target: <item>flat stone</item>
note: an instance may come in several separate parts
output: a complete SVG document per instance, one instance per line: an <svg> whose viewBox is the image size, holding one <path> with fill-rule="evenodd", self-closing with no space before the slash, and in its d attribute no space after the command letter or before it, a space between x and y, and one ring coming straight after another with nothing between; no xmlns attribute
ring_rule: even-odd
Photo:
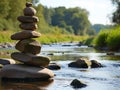
<svg viewBox="0 0 120 90"><path fill-rule="evenodd" d="M4 65L11 64L15 64L16 63L15 60L11 59L4 58L0 58L0 64Z"/></svg>
<svg viewBox="0 0 120 90"><path fill-rule="evenodd" d="M34 30L38 28L37 24L35 23L22 23L18 26L22 29L25 30Z"/></svg>
<svg viewBox="0 0 120 90"><path fill-rule="evenodd" d="M38 54L39 54L41 50L41 46L39 42L35 40L31 39L23 39L25 40L21 40L16 44L15 48L20 51L25 53Z"/></svg>
<svg viewBox="0 0 120 90"><path fill-rule="evenodd" d="M35 23L39 21L38 17L34 16L20 16L17 18L20 22L25 23Z"/></svg>
<svg viewBox="0 0 120 90"><path fill-rule="evenodd" d="M23 11L24 15L27 16L34 16L36 14L36 10L32 7L26 7Z"/></svg>
<svg viewBox="0 0 120 90"><path fill-rule="evenodd" d="M54 77L54 73L50 70L46 68L40 67L35 67L22 64L14 64L12 65L6 65L1 69L0 73L0 77L3 79L12 79L10 80L15 79L13 80L17 79L16 80L18 79L21 80L19 79L24 80L31 80L31 81L35 79L36 80L43 80L41 81L47 80L53 77Z"/></svg>
<svg viewBox="0 0 120 90"><path fill-rule="evenodd" d="M17 52L15 52L11 54L11 58L18 61L23 62L23 63L35 66L40 66L47 67L50 61L50 58L43 56L37 56L32 54L28 54Z"/></svg>
<svg viewBox="0 0 120 90"><path fill-rule="evenodd" d="M27 30L22 30L24 31L16 33L12 35L11 34L11 39L14 40L21 40L31 38L37 38L41 36L41 34L39 32Z"/></svg>

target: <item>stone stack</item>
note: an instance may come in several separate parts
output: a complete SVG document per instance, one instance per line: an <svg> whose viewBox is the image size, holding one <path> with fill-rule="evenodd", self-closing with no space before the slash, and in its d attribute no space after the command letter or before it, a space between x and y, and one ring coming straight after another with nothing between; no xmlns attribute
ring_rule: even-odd
<svg viewBox="0 0 120 90"><path fill-rule="evenodd" d="M33 8L31 3L27 2L26 4L26 8L23 10L24 16L20 16L16 19L22 23L18 26L23 30L20 32L16 33L12 35L11 34L11 39L14 40L19 40L16 45L15 48L20 52L15 52L11 54L11 58L18 61L23 63L24 64L10 65L6 66L2 68L1 73L2 77L5 78L19 78L23 79L27 78L31 79L30 78L34 79L38 78L44 80L44 79L48 79L54 76L54 75L51 70L50 70L46 68L43 68L48 66L50 62L50 59L48 57L42 56L37 55L39 54L41 50L41 46L39 42L33 39L33 38L37 38L41 36L41 34L40 33L35 31L37 28L37 24L35 24L39 21L38 17L35 16L36 12L37 11ZM15 73L11 73L11 71L13 72Z"/></svg>

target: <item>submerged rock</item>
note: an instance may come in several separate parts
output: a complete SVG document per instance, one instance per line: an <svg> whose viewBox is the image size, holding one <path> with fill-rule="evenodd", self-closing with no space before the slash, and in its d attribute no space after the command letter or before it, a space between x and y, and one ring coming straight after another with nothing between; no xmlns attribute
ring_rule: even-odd
<svg viewBox="0 0 120 90"><path fill-rule="evenodd" d="M91 64L92 62L91 67L92 68L96 68L103 67L102 64L95 60L91 60Z"/></svg>
<svg viewBox="0 0 120 90"><path fill-rule="evenodd" d="M86 68L90 67L91 63L88 59L79 58L79 59L74 62L69 63L68 65L69 67L82 68Z"/></svg>
<svg viewBox="0 0 120 90"><path fill-rule="evenodd" d="M7 65L2 68L0 72L0 75L3 80L7 79L10 80L8 79L13 80L11 79L16 80L14 79L18 80L16 79L21 80L27 80L31 81L34 80L32 81L36 80L40 81L43 80L41 81L47 80L53 77L54 75L54 73L50 70L46 68L41 67L37 67L29 66L21 64L15 64L11 65Z"/></svg>
<svg viewBox="0 0 120 90"><path fill-rule="evenodd" d="M61 66L56 63L51 63L45 68L47 68L51 70L57 70L61 69Z"/></svg>
<svg viewBox="0 0 120 90"><path fill-rule="evenodd" d="M71 83L70 85L74 87L72 88L82 88L87 86L87 85L80 81L76 79L74 79Z"/></svg>

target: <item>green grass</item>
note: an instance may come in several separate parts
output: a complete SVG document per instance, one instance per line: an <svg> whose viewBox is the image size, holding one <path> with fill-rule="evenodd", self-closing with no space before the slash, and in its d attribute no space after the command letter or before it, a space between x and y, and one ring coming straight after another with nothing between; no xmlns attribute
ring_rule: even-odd
<svg viewBox="0 0 120 90"><path fill-rule="evenodd" d="M101 30L97 36L95 38L93 42L95 45L96 46L103 47L107 46L107 42L106 42L109 32L108 30Z"/></svg>
<svg viewBox="0 0 120 90"><path fill-rule="evenodd" d="M72 42L79 41L83 41L89 38L89 36L78 36L67 34L42 34L42 36L36 39L39 41L43 44L47 44L61 42ZM15 40L11 40L10 37L11 35L15 33L16 32L10 31L1 31L0 34L0 43L11 42L18 42Z"/></svg>
<svg viewBox="0 0 120 90"><path fill-rule="evenodd" d="M83 41L89 38L87 37L89 36L80 36L70 35L56 34L44 34L39 38L37 40L44 44L47 44L61 42L72 42L79 41Z"/></svg>
<svg viewBox="0 0 120 90"><path fill-rule="evenodd" d="M107 38L106 43L107 41L107 46L108 46L110 50L119 50L120 48L120 27L119 27L117 28L116 28L110 31L110 32Z"/></svg>
<svg viewBox="0 0 120 90"><path fill-rule="evenodd" d="M0 31L0 43L10 42L14 42L14 41L10 39L10 37L13 33L13 31Z"/></svg>

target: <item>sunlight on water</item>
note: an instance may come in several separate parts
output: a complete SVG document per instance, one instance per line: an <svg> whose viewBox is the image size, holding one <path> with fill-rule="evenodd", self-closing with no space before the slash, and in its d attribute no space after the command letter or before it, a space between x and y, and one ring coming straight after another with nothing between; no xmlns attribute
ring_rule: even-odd
<svg viewBox="0 0 120 90"><path fill-rule="evenodd" d="M34 82L36 83L15 83L9 82L11 83L5 84L0 86L0 90L18 90L16 89L18 86L22 89L19 90L69 90L67 89L72 90L119 90L120 88L120 84L119 86L120 80L120 57L118 52L116 55L106 55L106 52L99 52L92 48L85 46L80 47L78 46L73 45L69 46L63 46L63 44L55 44L53 45L44 45L42 46L42 50L40 54L41 55L49 56L50 57L52 61L51 62L59 64L61 67L61 69L59 70L53 70L53 71L56 76L52 79L54 79L52 82L48 83ZM91 69L91 68L86 69L80 68L72 68L68 67L68 64L73 61L74 61L79 58L81 58L82 57L86 57L90 60L96 60L101 63L104 67L102 68L95 68ZM87 87L80 89L72 89L74 88L70 86L70 84L73 79L78 79L82 81L86 84L87 84Z"/></svg>

